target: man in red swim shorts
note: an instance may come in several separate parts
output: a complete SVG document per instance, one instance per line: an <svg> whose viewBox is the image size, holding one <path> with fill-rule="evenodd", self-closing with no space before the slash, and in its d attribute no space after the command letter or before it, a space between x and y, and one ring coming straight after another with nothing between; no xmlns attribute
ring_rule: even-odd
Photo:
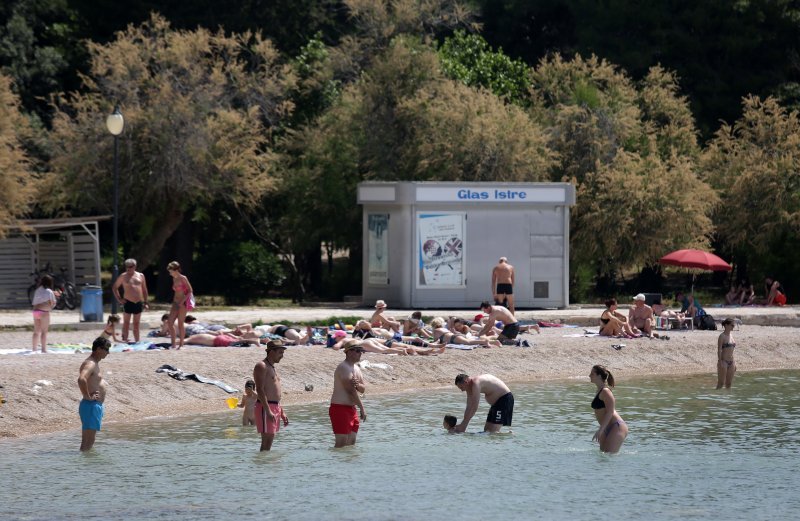
<svg viewBox="0 0 800 521"><path fill-rule="evenodd" d="M266 358L258 363L254 369L254 379L258 398L255 407L255 415L257 431L261 434L261 451L270 451L275 435L279 431L281 419L286 427L289 422L280 404L281 390L281 380L275 368L275 364L279 363L283 356L286 348L280 340L272 340L268 342L266 350L267 354Z"/></svg>
<svg viewBox="0 0 800 521"><path fill-rule="evenodd" d="M356 364L360 361L363 350L358 339L349 339L342 346L346 356L345 360L338 365L334 374L334 386L329 410L329 414L335 438L335 449L355 444L360 421L366 421L366 413L360 395L366 391L361 370ZM361 414L355 411L357 406Z"/></svg>

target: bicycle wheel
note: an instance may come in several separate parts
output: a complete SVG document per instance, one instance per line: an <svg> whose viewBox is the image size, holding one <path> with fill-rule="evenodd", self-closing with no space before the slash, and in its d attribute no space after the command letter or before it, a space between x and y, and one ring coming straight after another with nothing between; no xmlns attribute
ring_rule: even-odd
<svg viewBox="0 0 800 521"><path fill-rule="evenodd" d="M74 285L70 282L66 282L64 288L62 295L62 298L67 309L72 310L76 307L78 300L76 291Z"/></svg>
<svg viewBox="0 0 800 521"><path fill-rule="evenodd" d="M65 307L65 289L63 288L57 288L60 289L61 293L57 298L56 300L56 304L54 305L54 309L59 310L63 310Z"/></svg>

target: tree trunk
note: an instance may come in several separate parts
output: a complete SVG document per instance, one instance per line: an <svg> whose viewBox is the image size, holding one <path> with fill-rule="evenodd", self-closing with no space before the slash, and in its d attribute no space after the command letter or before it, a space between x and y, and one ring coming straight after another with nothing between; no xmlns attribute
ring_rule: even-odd
<svg viewBox="0 0 800 521"><path fill-rule="evenodd" d="M145 268L153 262L158 259L167 240L172 236L183 220L184 212L182 209L174 208L168 208L160 220L160 226L153 231L153 233L145 237L141 237L139 241L134 244L131 249L131 256L137 259L137 263L140 268Z"/></svg>
<svg viewBox="0 0 800 521"><path fill-rule="evenodd" d="M166 242L161 249L156 290L156 298L160 301L169 301L172 297L172 279L166 267L169 262L176 261L180 263L183 274L189 277L194 290L196 283L191 280L194 237L194 226L187 215Z"/></svg>

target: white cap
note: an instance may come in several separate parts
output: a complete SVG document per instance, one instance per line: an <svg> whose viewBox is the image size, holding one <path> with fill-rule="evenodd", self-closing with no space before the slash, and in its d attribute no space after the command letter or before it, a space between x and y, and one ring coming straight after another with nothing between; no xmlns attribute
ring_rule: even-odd
<svg viewBox="0 0 800 521"><path fill-rule="evenodd" d="M640 293L633 297L634 302L635 301L646 301L646 298L644 294Z"/></svg>

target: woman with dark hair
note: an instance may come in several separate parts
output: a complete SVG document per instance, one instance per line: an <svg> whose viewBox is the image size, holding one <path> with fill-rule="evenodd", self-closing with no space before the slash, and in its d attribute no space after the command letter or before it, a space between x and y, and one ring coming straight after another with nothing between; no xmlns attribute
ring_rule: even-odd
<svg viewBox="0 0 800 521"><path fill-rule="evenodd" d="M601 336L633 338L636 336L631 328L627 317L617 311L617 300L613 298L605 301L606 309L601 315L600 320L601 324L599 333Z"/></svg>
<svg viewBox="0 0 800 521"><path fill-rule="evenodd" d="M731 388L734 375L736 371L736 366L733 354L736 343L731 334L734 327L734 320L727 318L721 323L724 330L719 336L717 344L718 363L717 367L718 371L718 381L716 389L721 389L724 385L727 389Z"/></svg>
<svg viewBox="0 0 800 521"><path fill-rule="evenodd" d="M40 342L42 354L47 352L47 337L50 321L50 313L57 301L56 296L52 289L53 287L53 278L47 274L41 277L39 284L34 293L32 301L33 309L34 330L32 340L32 351L35 352Z"/></svg>
<svg viewBox="0 0 800 521"><path fill-rule="evenodd" d="M615 409L615 399L611 390L615 384L614 377L608 369L601 365L594 365L589 376L592 383L596 385L598 391L591 404L598 422L599 427L591 440L599 442L601 451L611 453L618 453L628 433L627 425Z"/></svg>
<svg viewBox="0 0 800 521"><path fill-rule="evenodd" d="M181 266L176 260L168 264L167 269L170 275L173 279L173 287L174 295L170 310L168 321L168 328L170 333L172 348L180 349L184 345L185 329L185 319L187 312L194 309L195 305L192 287L187 277L181 273ZM176 348L176 319L177 321L177 335L179 343Z"/></svg>

